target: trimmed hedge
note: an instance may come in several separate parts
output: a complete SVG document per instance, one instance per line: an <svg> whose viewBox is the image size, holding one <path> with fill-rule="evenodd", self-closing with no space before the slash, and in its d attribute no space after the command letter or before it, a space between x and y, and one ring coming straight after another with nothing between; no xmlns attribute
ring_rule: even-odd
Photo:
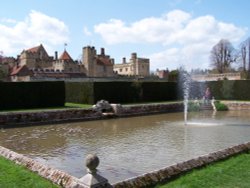
<svg viewBox="0 0 250 188"><path fill-rule="evenodd" d="M57 82L0 82L0 110L13 109L39 108L64 106L65 100L65 87L64 82L59 81Z"/></svg>
<svg viewBox="0 0 250 188"><path fill-rule="evenodd" d="M66 100L66 102L76 103L89 104L93 104L94 102L94 83L92 82L65 82Z"/></svg>
<svg viewBox="0 0 250 188"><path fill-rule="evenodd" d="M98 101L102 99L109 101L111 103L127 103L150 102L179 100L183 99L182 83L170 82L148 82L138 81L132 82L120 81L115 82L66 82L66 101L68 102L90 104L94 104ZM199 82L192 82L190 85L190 93L189 98L194 99L196 98L201 99L204 95L206 87L210 87L212 94L216 100L250 100L250 80L239 80L235 81L231 80L221 80L223 81Z"/></svg>
<svg viewBox="0 0 250 188"><path fill-rule="evenodd" d="M201 82L195 82L191 84L190 97L190 98L194 99L195 98L203 98L206 87L210 87L211 92L213 97L217 100L250 100L250 80L221 80L221 81Z"/></svg>
<svg viewBox="0 0 250 188"><path fill-rule="evenodd" d="M177 100L177 84L174 82L146 82L136 81L132 82L124 81L118 81L116 82L66 82L66 102L81 103L90 104L94 104L98 101L103 99L108 101L111 103L132 103L145 102L160 101L164 101Z"/></svg>

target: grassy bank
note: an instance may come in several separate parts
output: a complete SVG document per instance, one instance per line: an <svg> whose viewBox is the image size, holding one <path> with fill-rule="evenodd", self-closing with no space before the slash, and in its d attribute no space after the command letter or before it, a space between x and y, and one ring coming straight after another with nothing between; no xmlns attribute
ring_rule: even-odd
<svg viewBox="0 0 250 188"><path fill-rule="evenodd" d="M247 153L241 154L224 161L213 164L201 169L191 171L190 173L184 175L179 178L168 183L164 185L158 185L157 188L201 188L199 187L208 188L250 188L250 152Z"/></svg>
<svg viewBox="0 0 250 188"><path fill-rule="evenodd" d="M8 112L36 112L43 111L58 110L62 110L76 108L90 108L93 106L88 104L83 104L69 103L65 103L65 106L63 107L57 107L41 108L25 109L18 109L4 110L0 110L0 114L2 111L3 113Z"/></svg>
<svg viewBox="0 0 250 188"><path fill-rule="evenodd" d="M11 161L7 160L4 158L0 156L0 187L3 188L46 188L58 188L60 187L50 182L45 179L21 166L15 164Z"/></svg>

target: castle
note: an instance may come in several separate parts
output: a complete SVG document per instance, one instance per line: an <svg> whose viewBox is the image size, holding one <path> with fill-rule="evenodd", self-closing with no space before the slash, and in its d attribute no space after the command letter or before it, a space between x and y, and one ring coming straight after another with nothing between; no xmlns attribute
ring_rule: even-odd
<svg viewBox="0 0 250 188"><path fill-rule="evenodd" d="M145 58L137 58L137 54L136 53L132 53L131 56L131 58L129 62L126 62L126 58L124 56L122 63L120 64L115 64L113 70L114 68L115 73L120 74L118 75L135 76L149 76L150 68L150 60Z"/></svg>
<svg viewBox="0 0 250 188"><path fill-rule="evenodd" d="M137 58L137 53L132 53L130 61L126 63L126 58L123 58L123 62L120 64L115 64L114 58L110 58L110 56L105 54L105 49L101 48L100 54L97 54L95 47L91 46L87 46L82 48L82 59L75 62L65 48L63 52L58 58L58 51L55 52L54 56L49 56L42 44L41 45L22 51L20 55L17 58L15 66L11 67L9 75L12 81L20 81L39 80L72 79L76 78L97 77L105 78L108 77L116 77L120 75L133 76L149 76L149 68L150 64L149 59L143 58Z"/></svg>

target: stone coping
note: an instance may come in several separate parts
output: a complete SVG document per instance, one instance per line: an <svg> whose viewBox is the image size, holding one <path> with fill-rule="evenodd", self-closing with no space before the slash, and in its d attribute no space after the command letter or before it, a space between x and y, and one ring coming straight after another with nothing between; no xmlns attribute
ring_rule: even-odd
<svg viewBox="0 0 250 188"><path fill-rule="evenodd" d="M221 150L205 155L195 158L182 162L172 165L162 169L144 174L143 175L132 178L113 184L113 188L142 188L151 187L156 185L160 183L165 183L176 177L193 169L199 168L218 161L223 160L240 153L246 152L250 150L250 142L246 142L248 143L245 143L234 146Z"/></svg>
<svg viewBox="0 0 250 188"><path fill-rule="evenodd" d="M250 101L220 101L223 103L228 106L229 110L250 110Z"/></svg>
<svg viewBox="0 0 250 188"><path fill-rule="evenodd" d="M38 162L23 155L10 150L1 146L0 147L0 155L7 159L8 159L19 165L21 165L36 173L42 177L47 179L56 184L66 188L86 188L85 186L81 184L77 178L70 175L62 171L53 168L43 164L39 163Z"/></svg>
<svg viewBox="0 0 250 188"><path fill-rule="evenodd" d="M168 181L175 177L192 170L192 169L199 168L218 161L226 159L230 157L250 150L250 142L245 143L233 146L205 155L175 164L162 169L151 172L132 178L113 184L112 187L117 188L141 188L153 186L157 185L159 183L163 183ZM40 163L23 155L10 150L1 146L0 147L0 155L20 165L24 166L32 171L56 184L66 188L86 188L86 186L81 183L79 179L64 172Z"/></svg>

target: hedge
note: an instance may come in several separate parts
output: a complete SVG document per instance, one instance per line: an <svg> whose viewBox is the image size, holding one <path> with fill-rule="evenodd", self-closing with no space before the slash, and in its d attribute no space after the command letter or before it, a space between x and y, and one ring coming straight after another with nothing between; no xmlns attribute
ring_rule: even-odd
<svg viewBox="0 0 250 188"><path fill-rule="evenodd" d="M65 92L66 98L66 102L76 103L89 104L93 104L94 102L94 89L93 82L65 82L65 88L66 94Z"/></svg>
<svg viewBox="0 0 250 188"><path fill-rule="evenodd" d="M64 82L0 82L0 110L11 109L19 109L34 108L53 107L64 106L65 100L65 89Z"/></svg>
<svg viewBox="0 0 250 188"><path fill-rule="evenodd" d="M195 82L191 84L190 94L190 98L202 98L204 94L206 87L210 87L211 92L213 97L218 100L250 100L250 80L222 80L220 81L200 82Z"/></svg>
<svg viewBox="0 0 250 188"><path fill-rule="evenodd" d="M66 82L66 102L84 103L89 104L94 104L98 101L103 99L108 101L111 103L134 103L143 102L162 101L177 100L177 84L174 82L148 82L136 81L132 82L126 81L118 81L114 82Z"/></svg>

